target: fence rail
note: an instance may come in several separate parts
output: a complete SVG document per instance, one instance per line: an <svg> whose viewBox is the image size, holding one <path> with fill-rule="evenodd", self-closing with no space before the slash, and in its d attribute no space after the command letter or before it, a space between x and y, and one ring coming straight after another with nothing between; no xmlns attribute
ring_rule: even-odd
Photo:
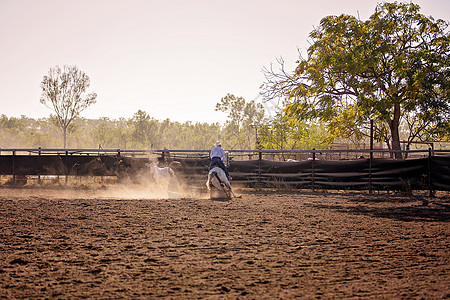
<svg viewBox="0 0 450 300"><path fill-rule="evenodd" d="M396 150L376 149L372 150L364 149L328 149L324 150L316 149L294 150L261 150L257 149L251 150L227 150L230 160L250 160L254 158L259 159L267 158L271 160L306 159L315 159L336 160L357 159L367 155L373 158L393 158L395 153L401 153L405 158L420 157L427 157L431 150L431 155L450 155L450 150L435 150L431 148L427 150ZM115 149L72 149L50 148L46 149L36 148L0 148L0 155L72 155L111 155L135 157L150 157L158 156L165 161L167 157L178 158L191 158L208 157L210 150L170 150L166 149L156 150L151 150L133 149L129 150Z"/></svg>

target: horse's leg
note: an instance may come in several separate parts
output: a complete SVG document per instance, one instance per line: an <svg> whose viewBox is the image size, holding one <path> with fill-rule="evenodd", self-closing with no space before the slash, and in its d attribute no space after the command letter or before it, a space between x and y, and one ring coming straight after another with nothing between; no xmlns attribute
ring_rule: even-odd
<svg viewBox="0 0 450 300"><path fill-rule="evenodd" d="M227 195L231 198L230 192L234 197L234 198L238 198L237 197L234 193L228 181L228 184L225 184L224 182L224 191L226 186L226 190L230 191L226 193L228 194Z"/></svg>
<svg viewBox="0 0 450 300"><path fill-rule="evenodd" d="M210 190L210 181L211 177L209 173L208 176L206 184L208 190Z"/></svg>

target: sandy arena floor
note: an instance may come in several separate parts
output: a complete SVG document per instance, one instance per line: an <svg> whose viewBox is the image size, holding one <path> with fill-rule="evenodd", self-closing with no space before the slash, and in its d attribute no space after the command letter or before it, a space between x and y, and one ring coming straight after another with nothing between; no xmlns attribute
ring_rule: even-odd
<svg viewBox="0 0 450 300"><path fill-rule="evenodd" d="M311 193L306 191L279 193L268 191L239 191L243 198L227 201L213 201L205 198L175 199L154 199L144 194L120 193L110 190L81 189L74 192L66 188L2 188L0 190L0 298L79 298L112 299L126 298L149 299L159 298L176 299L281 299L302 298L309 299L348 298L389 299L393 298L434 299L450 298L450 197L448 193L431 200L428 206L422 206L422 198L392 195L370 196L365 193Z"/></svg>

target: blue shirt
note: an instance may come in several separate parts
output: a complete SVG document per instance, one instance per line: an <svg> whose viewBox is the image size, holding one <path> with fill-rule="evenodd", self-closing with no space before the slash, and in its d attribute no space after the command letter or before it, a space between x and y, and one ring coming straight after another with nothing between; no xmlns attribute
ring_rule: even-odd
<svg viewBox="0 0 450 300"><path fill-rule="evenodd" d="M217 146L213 148L210 153L210 158L216 157L220 157L223 162L225 159L225 153L223 149L219 146Z"/></svg>

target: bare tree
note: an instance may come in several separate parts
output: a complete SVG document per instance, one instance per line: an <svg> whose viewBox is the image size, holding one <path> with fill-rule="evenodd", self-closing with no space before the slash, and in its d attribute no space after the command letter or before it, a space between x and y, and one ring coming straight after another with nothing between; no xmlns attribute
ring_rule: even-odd
<svg viewBox="0 0 450 300"><path fill-rule="evenodd" d="M87 93L90 83L89 77L75 66L65 66L62 68L58 66L49 69L48 75L44 76L41 84L42 94L40 102L55 112L54 118L56 125L62 130L64 142L64 148L66 148L67 132L72 121L79 117L80 113L96 101L97 93Z"/></svg>

